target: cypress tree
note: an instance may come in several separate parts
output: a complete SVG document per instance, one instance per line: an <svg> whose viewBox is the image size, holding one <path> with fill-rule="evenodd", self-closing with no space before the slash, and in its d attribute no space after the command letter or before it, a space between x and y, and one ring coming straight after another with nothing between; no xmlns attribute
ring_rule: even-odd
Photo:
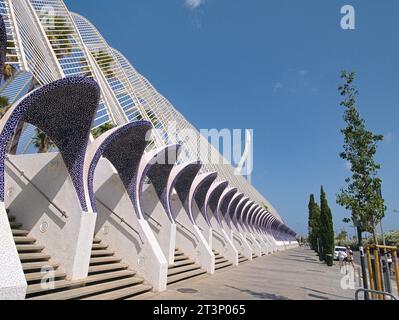
<svg viewBox="0 0 399 320"><path fill-rule="evenodd" d="M320 210L319 206L318 205L315 201L315 197L312 193L310 196L309 206L308 204L309 214L308 226L309 230L309 242L312 249L312 250L317 251L319 250L318 246L318 242L317 240L319 236Z"/></svg>
<svg viewBox="0 0 399 320"><path fill-rule="evenodd" d="M320 205L321 203L320 212L320 234L322 249L322 258L325 259L327 254L333 254L334 248L334 232L332 214L330 209L328 203L325 192L323 187L321 187L321 196Z"/></svg>

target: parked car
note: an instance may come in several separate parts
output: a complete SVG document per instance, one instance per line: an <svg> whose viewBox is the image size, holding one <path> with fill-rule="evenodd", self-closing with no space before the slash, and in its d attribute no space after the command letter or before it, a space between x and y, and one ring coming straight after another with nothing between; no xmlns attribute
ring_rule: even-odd
<svg viewBox="0 0 399 320"><path fill-rule="evenodd" d="M338 260L339 258L338 259L339 255L339 252L344 252L344 253L346 257L346 253L347 249L346 247L336 246L335 245L334 254L334 260Z"/></svg>

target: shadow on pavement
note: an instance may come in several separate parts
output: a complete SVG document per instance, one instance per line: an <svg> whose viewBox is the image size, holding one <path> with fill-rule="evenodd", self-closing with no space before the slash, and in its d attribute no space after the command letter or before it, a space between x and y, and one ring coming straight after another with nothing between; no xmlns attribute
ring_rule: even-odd
<svg viewBox="0 0 399 320"><path fill-rule="evenodd" d="M326 300L330 300L330 297L333 297L338 299L341 300L354 300L347 297L336 295L329 293L317 290L304 287L301 287L301 289L314 292L307 295L310 297L314 297L320 299ZM322 296L316 294L318 294L326 295L327 296ZM329 297L327 297L328 295Z"/></svg>
<svg viewBox="0 0 399 320"><path fill-rule="evenodd" d="M277 259L289 261L295 261L305 263L310 263L320 265L320 262L314 259L308 259L310 258L304 259L294 259L290 258L278 257Z"/></svg>
<svg viewBox="0 0 399 320"><path fill-rule="evenodd" d="M251 290L245 289L241 289L231 286L225 286L231 288L238 291L249 294L254 297L263 300L290 300L290 299L286 297L264 292L256 292Z"/></svg>

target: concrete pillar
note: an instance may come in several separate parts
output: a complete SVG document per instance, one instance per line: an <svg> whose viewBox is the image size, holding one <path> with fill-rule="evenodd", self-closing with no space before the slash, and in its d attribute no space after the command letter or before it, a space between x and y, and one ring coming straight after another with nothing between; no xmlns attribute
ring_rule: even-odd
<svg viewBox="0 0 399 320"><path fill-rule="evenodd" d="M27 288L27 284L19 257L8 220L4 202L0 202L0 300L24 300Z"/></svg>

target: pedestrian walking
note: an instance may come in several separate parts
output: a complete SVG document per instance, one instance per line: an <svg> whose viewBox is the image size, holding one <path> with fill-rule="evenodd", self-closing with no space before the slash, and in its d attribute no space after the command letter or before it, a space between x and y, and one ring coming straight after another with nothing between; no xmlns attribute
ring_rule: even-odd
<svg viewBox="0 0 399 320"><path fill-rule="evenodd" d="M344 251L339 251L338 256L339 264L341 271L344 266L344 264L346 256L346 252Z"/></svg>
<svg viewBox="0 0 399 320"><path fill-rule="evenodd" d="M387 256L388 267L389 273L390 275L394 275L394 273L392 269L392 264L393 262L391 253L388 253Z"/></svg>
<svg viewBox="0 0 399 320"><path fill-rule="evenodd" d="M348 246L346 251L347 259L346 257L346 262L353 267L354 270L355 268L354 264L353 260L354 262L354 257L353 252L349 246Z"/></svg>

